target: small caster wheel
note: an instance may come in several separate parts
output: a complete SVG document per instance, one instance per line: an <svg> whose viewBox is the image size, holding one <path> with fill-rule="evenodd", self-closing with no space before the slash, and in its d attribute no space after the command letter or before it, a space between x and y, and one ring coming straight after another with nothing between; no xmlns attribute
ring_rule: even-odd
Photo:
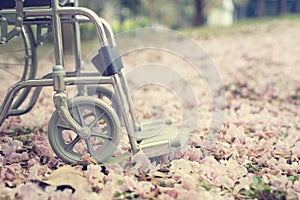
<svg viewBox="0 0 300 200"><path fill-rule="evenodd" d="M49 142L53 150L57 156L67 163L73 163L80 162L83 155L88 153L99 163L103 163L113 155L120 141L120 122L114 110L102 101L92 97L84 96L80 96L72 99L68 102L70 114L81 126L85 128L86 132L84 137L82 137L77 133L70 129L62 119L58 115L57 111L54 112L49 122L48 133Z"/></svg>

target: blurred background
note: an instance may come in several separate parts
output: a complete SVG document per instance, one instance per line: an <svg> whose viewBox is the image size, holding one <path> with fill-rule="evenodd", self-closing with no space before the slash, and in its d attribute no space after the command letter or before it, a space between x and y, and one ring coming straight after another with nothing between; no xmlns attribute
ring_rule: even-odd
<svg viewBox="0 0 300 200"><path fill-rule="evenodd" d="M288 14L300 14L300 0L165 0L161 1L157 0L112 0L108 1L92 0L79 0L80 5L91 8L99 15L109 21L115 32L125 31L134 28L150 26L156 26L167 27L173 29L180 29L198 26L229 26L241 20L252 18L271 17L280 16Z"/></svg>

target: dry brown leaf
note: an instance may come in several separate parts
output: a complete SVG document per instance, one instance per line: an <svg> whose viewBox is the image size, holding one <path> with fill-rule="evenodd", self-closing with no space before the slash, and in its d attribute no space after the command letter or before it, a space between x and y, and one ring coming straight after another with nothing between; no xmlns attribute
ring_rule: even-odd
<svg viewBox="0 0 300 200"><path fill-rule="evenodd" d="M86 179L83 175L83 172L77 168L69 166L64 166L60 168L59 168L56 170L51 174L49 176L47 179L48 180L42 180L42 182L44 182L50 185L56 186L56 187L64 185L70 186L76 190L79 188L83 188L88 189L88 183Z"/></svg>

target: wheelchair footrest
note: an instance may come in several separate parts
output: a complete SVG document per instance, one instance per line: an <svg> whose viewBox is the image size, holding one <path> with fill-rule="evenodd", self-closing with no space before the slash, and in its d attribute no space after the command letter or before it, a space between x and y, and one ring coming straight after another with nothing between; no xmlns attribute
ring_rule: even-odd
<svg viewBox="0 0 300 200"><path fill-rule="evenodd" d="M181 137L184 135L181 135L175 127L171 126L165 126L161 127L157 127L159 128L157 130L149 128L138 133L140 135L144 138L140 140L139 141L139 148L144 151L144 152L149 158L154 157L162 156L163 155L170 154L174 148L178 148L182 147L185 143L187 137Z"/></svg>

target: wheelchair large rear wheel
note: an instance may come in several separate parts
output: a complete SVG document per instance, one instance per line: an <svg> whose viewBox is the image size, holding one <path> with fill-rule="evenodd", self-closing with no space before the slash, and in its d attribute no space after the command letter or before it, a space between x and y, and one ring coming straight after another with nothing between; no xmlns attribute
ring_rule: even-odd
<svg viewBox="0 0 300 200"><path fill-rule="evenodd" d="M0 47L0 94L2 100L5 94L10 87L14 84L18 82L34 78L36 75L37 63L36 48L33 31L30 26L23 26L20 36L15 37L6 44L1 44ZM28 95L30 91L30 88L24 88L18 93L14 99L11 109L16 109L20 107L20 106Z"/></svg>

